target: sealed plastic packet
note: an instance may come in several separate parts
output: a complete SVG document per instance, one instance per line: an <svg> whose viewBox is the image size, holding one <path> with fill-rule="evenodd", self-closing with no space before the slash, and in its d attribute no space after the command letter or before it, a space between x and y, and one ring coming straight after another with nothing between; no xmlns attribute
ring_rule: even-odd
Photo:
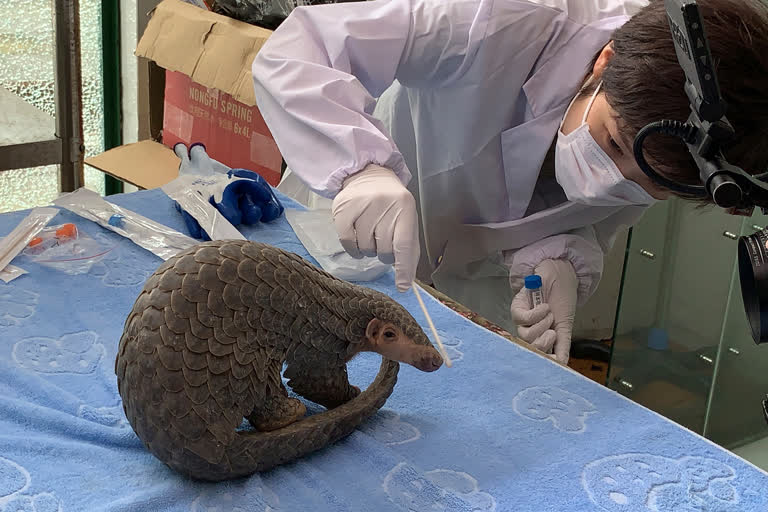
<svg viewBox="0 0 768 512"><path fill-rule="evenodd" d="M9 265L16 256L21 253L30 241L35 238L42 229L58 214L58 210L53 208L35 208L6 236L0 240L0 279L7 283L27 272L22 269Z"/></svg>
<svg viewBox="0 0 768 512"><path fill-rule="evenodd" d="M314 257L323 269L335 277L349 281L372 281L391 270L391 265L384 264L377 258L368 257L360 259L352 258L343 248L334 227L330 210L310 210L304 211L286 208L285 213L287 219L297 236L310 254Z"/></svg>
<svg viewBox="0 0 768 512"><path fill-rule="evenodd" d="M114 249L115 244L102 244L78 230L75 224L69 223L45 228L33 239L29 243L23 252L24 256L37 264L70 274L79 274L86 273L106 255Z"/></svg>
<svg viewBox="0 0 768 512"><path fill-rule="evenodd" d="M105 200L97 193L87 189L81 188L74 192L60 196L54 201L55 205L65 208L82 217L92 221L131 240L138 245L153 253L164 260L167 260L181 251L197 245L198 241L173 229L163 225L130 210L118 206Z"/></svg>

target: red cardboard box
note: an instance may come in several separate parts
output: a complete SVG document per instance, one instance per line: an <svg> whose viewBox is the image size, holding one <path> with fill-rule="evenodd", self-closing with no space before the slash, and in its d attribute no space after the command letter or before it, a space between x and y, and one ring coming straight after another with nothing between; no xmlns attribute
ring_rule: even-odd
<svg viewBox="0 0 768 512"><path fill-rule="evenodd" d="M260 174L271 184L275 186L279 183L282 157L278 148L257 107L246 105L224 92L197 84L189 77L179 72L167 71L164 106L163 143L171 148L180 141L188 146L196 142L205 144L209 156L233 168L249 169Z"/></svg>

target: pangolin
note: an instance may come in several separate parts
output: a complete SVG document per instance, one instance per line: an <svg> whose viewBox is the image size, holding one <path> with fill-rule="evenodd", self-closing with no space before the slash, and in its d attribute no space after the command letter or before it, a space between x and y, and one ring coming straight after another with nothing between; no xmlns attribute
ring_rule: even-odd
<svg viewBox="0 0 768 512"><path fill-rule="evenodd" d="M393 391L401 361L428 373L442 366L442 358L409 312L385 294L335 278L295 254L262 243L238 240L203 242L170 258L148 278L125 322L115 364L118 388L128 422L150 452L167 466L194 479L217 481L264 471L314 452L350 434L356 427L383 405ZM363 350L382 354L382 362L375 381L363 392L348 382L346 363ZM328 408L324 412L306 417L306 408L300 400L289 396L281 377L284 364L289 387L300 396ZM245 417L254 429L238 429Z"/></svg>

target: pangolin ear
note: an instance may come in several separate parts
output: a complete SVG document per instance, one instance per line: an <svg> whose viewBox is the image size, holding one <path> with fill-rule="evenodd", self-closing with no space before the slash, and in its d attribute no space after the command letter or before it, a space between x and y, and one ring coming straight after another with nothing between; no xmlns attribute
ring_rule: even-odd
<svg viewBox="0 0 768 512"><path fill-rule="evenodd" d="M366 328L366 338L372 342L376 341L378 335L384 325L382 321L377 318L373 318L368 324Z"/></svg>

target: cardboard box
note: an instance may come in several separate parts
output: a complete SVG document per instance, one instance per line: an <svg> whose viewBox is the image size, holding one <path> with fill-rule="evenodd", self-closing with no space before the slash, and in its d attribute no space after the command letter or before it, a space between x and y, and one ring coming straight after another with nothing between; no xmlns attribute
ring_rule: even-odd
<svg viewBox="0 0 768 512"><path fill-rule="evenodd" d="M135 143L123 145L90 158L85 162L96 168L141 189L151 189L161 187L178 177L178 168L180 161L173 151L163 144L150 140L146 140Z"/></svg>
<svg viewBox="0 0 768 512"><path fill-rule="evenodd" d="M193 82L191 78L179 72L168 71L166 75L164 106L163 143L171 148L180 141L188 145L200 141L205 144L210 157L232 167L252 170L260 174L272 185L277 185L280 177L281 155L273 138L257 108L235 100L231 95L216 89L210 89Z"/></svg>
<svg viewBox="0 0 768 512"><path fill-rule="evenodd" d="M163 94L149 94L150 123L156 126L148 132L161 141L164 148L156 144L138 144L121 146L86 160L87 164L140 188L159 187L178 176L178 159L170 149L178 142L186 143L203 142L211 157L231 167L249 169L261 174L271 185L278 185L281 173L282 157L273 138L257 108L250 69L253 59L272 32L267 30L201 9L182 0L163 0L154 10L136 49L136 55L149 61L164 74ZM152 159L158 160L151 173L146 172ZM157 129L157 123L162 120L162 131Z"/></svg>

